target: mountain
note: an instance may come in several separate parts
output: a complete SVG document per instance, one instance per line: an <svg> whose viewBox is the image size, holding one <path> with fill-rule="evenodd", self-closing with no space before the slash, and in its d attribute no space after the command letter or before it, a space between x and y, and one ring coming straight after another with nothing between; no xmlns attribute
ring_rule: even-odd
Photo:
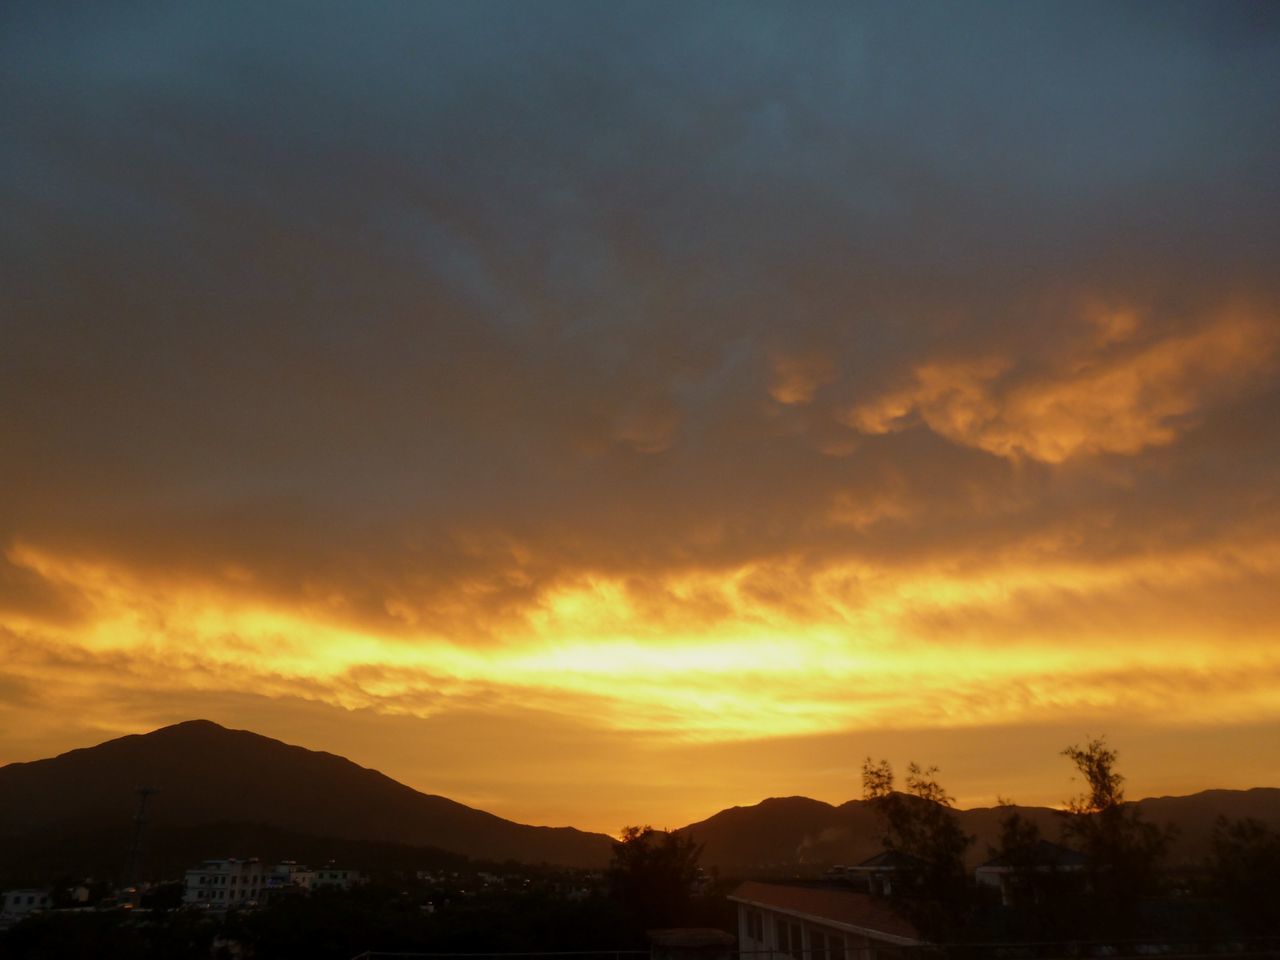
<svg viewBox="0 0 1280 960"><path fill-rule="evenodd" d="M703 821L686 826L680 830L703 845L702 863L732 875L774 871L811 871L838 863L855 864L881 851L880 830L876 815L864 801L856 800L837 806L802 797L771 798L752 806L726 809ZM1232 819L1251 817L1280 830L1280 788L1257 788L1249 790L1211 790L1184 797L1149 798L1136 802L1147 822L1171 825L1176 831L1167 862L1173 865L1201 863L1209 855L1214 822L1219 815ZM976 837L968 855L972 867L986 859L999 837L999 822L1008 810L1004 808L980 808L955 811L963 831ZM1043 807L1016 807L1021 815L1037 824L1045 838L1059 839L1062 819L1059 811Z"/></svg>
<svg viewBox="0 0 1280 960"><path fill-rule="evenodd" d="M428 848L490 861L508 860L596 868L609 862L612 841L601 833L518 824L439 796L420 793L380 773L333 754L308 750L246 731L227 729L209 721L194 720L41 760L0 766L0 875L17 882L17 865L43 864L115 872L123 870L131 841L139 786L159 790L149 801L144 846L149 871L172 875L191 863L178 860L206 842L254 842L255 847L204 846L196 860L206 856L265 854L258 846L265 840L272 849L286 842L318 850L326 847L317 838L402 848Z"/></svg>
<svg viewBox="0 0 1280 960"><path fill-rule="evenodd" d="M172 877L207 856L246 855L314 861L336 858L358 867L455 867L465 858L599 868L609 862L613 843L607 835L518 824L439 796L424 794L345 759L199 719L73 751L51 759L0 766L0 886L46 882L59 875L120 876L128 859L139 786L159 789L149 802L141 862L143 877ZM704 845L702 864L729 874L812 871L837 863L854 864L880 851L878 819L866 803L856 800L837 806L804 797L786 797L723 811L680 830ZM1198 863L1207 856L1215 818L1253 817L1280 829L1280 789L1260 788L1244 791L1212 790L1185 797L1150 798L1137 802L1147 820L1176 827L1169 863ZM963 829L977 838L969 851L972 864L985 860L997 837L1003 808L956 811ZM1045 807L1018 807L1050 840L1060 837L1061 814Z"/></svg>

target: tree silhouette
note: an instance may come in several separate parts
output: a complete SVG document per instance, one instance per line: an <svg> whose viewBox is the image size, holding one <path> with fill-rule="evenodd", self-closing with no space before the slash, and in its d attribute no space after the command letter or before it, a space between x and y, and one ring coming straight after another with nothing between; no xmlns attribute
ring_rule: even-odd
<svg viewBox="0 0 1280 960"><path fill-rule="evenodd" d="M904 855L895 866L897 889L915 890L923 900L914 912L916 921L936 936L954 937L968 906L968 887L964 856L974 838L964 833L951 806L954 800L936 780L937 766L923 768L913 762L908 767L905 794L894 789L895 777L887 760L873 761L869 756L863 764L863 797L881 817L884 825L883 843L886 849Z"/></svg>
<svg viewBox="0 0 1280 960"><path fill-rule="evenodd" d="M901 853L925 863L924 879L948 883L958 877L963 881L965 852L974 839L963 832L951 806L954 800L937 781L938 767L923 768L912 762L905 777L906 793L894 790L895 780L891 766L886 760L873 761L868 756L863 767L863 796L883 818L885 829L883 840L886 849Z"/></svg>
<svg viewBox="0 0 1280 960"><path fill-rule="evenodd" d="M685 923L689 915L693 891L699 875L698 861L703 847L691 838L674 832L657 830L647 826L625 826L618 842L614 844L612 861L608 873L611 895L631 909L642 929L675 926Z"/></svg>
<svg viewBox="0 0 1280 960"><path fill-rule="evenodd" d="M1220 816L1216 822L1212 841L1211 878L1216 894L1226 902L1243 930L1255 934L1280 934L1280 917L1274 907L1280 899L1280 835L1260 821L1250 818L1232 821Z"/></svg>
<svg viewBox="0 0 1280 960"><path fill-rule="evenodd" d="M1005 932L1027 940L1068 938L1078 935L1080 929L1077 912L1082 877L1067 851L1045 840L1037 823L1021 814L1011 801L998 797L997 805L1002 811L998 842L988 848L991 858L1007 871L1001 884L1001 902L1012 909L1004 912L1001 922Z"/></svg>
<svg viewBox="0 0 1280 960"><path fill-rule="evenodd" d="M1061 752L1073 762L1086 787L1080 794L1066 801L1067 815L1063 833L1086 855L1093 894L1091 912L1099 925L1098 932L1108 935L1131 932L1137 923L1137 903L1140 897L1153 889L1158 865L1167 849L1171 831L1144 821L1138 808L1124 803L1123 777L1115 769L1118 753L1107 746L1104 736L1090 739L1083 746L1071 745Z"/></svg>

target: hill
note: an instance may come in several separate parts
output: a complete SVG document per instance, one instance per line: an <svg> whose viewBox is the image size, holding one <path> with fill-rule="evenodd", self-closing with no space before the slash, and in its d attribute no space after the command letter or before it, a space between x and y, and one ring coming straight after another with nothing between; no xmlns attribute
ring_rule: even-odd
<svg viewBox="0 0 1280 960"><path fill-rule="evenodd" d="M382 774L335 755L294 746L246 731L227 729L209 721L195 720L73 751L45 760L11 764L0 768L0 843L6 851L1 870L9 882L22 882L20 874L38 865L121 871L131 841L138 786L158 788L149 806L145 841L147 872L171 875L189 862L180 861L205 843L260 842L266 837L290 837L292 842L318 849L322 844L300 842L305 838L429 848L477 859L592 867L605 865L611 855L611 838L567 827L553 828L518 824L442 797L418 792ZM203 845L202 856L263 853L267 851Z"/></svg>
<svg viewBox="0 0 1280 960"><path fill-rule="evenodd" d="M59 875L116 877L125 870L139 786L158 788L148 809L142 877L173 877L205 856L248 855L316 861L333 857L361 867L455 866L463 858L600 869L610 861L613 840L599 833L519 824L439 796L422 793L342 757L286 744L254 733L194 720L39 761L0 766L0 886L46 882ZM856 863L880 851L879 825L873 811L860 799L836 806L804 797L787 797L725 810L680 830L704 845L702 864L729 874L818 871L835 863ZM1137 802L1148 820L1176 827L1170 864L1199 863L1208 855L1214 819L1252 817L1280 828L1280 789L1260 788L1244 791L1212 790L1185 797L1150 798ZM970 850L971 864L982 862L997 839L1002 808L956 811L963 829L977 838ZM1018 807L1051 840L1060 836L1060 813L1045 807Z"/></svg>
<svg viewBox="0 0 1280 960"><path fill-rule="evenodd" d="M864 801L856 800L837 806L803 797L771 798L755 805L724 810L705 820L681 829L703 845L702 864L732 874L771 872L815 871L837 863L854 864L881 851L879 826L875 814ZM1136 802L1147 821L1174 826L1175 834L1168 861L1171 865L1198 864L1208 856L1214 822L1219 815L1232 819L1252 817L1280 829L1280 788L1257 788L1250 790L1211 790L1184 797L1149 798ZM971 866L985 860L999 837L999 822L1006 812L1002 807L956 810L962 829L976 837L969 855ZM1036 822L1045 838L1059 839L1062 814L1048 807L1016 807L1023 817Z"/></svg>

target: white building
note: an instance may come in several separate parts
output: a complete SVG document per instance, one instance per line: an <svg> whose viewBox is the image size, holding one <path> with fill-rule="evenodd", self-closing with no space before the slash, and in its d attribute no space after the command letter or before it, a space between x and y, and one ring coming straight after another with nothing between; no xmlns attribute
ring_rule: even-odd
<svg viewBox="0 0 1280 960"><path fill-rule="evenodd" d="M256 858L244 859L229 858L205 860L201 866L186 871L184 902L188 904L205 905L213 909L224 910L231 907L256 904L264 898L268 884L268 868Z"/></svg>
<svg viewBox="0 0 1280 960"><path fill-rule="evenodd" d="M740 956L760 960L880 960L900 954L903 947L918 947L926 943L912 924L894 911L891 900L846 888L776 884L748 881L738 886L728 899L738 904L738 937Z"/></svg>
<svg viewBox="0 0 1280 960"><path fill-rule="evenodd" d="M325 866L315 869L310 889L333 888L348 890L353 886L363 882L363 876L359 871L340 868L331 862Z"/></svg>
<svg viewBox="0 0 1280 960"><path fill-rule="evenodd" d="M52 900L48 890L32 888L25 888L6 891L0 900L0 914L8 918L19 918L24 917L35 911L50 909L52 905Z"/></svg>
<svg viewBox="0 0 1280 960"><path fill-rule="evenodd" d="M273 893L289 891L310 891L313 885L316 873L305 865L290 860L280 862L272 868L268 877L268 889Z"/></svg>

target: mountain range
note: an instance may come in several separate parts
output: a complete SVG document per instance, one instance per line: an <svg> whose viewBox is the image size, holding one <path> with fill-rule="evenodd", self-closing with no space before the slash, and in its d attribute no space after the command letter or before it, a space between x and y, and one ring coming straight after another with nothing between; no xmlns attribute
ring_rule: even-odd
<svg viewBox="0 0 1280 960"><path fill-rule="evenodd" d="M680 829L703 844L702 862L734 875L764 872L787 872L860 862L882 850L878 818L868 803L857 799L837 806L804 797L770 798L755 805L724 810L701 822ZM1280 788L1256 788L1248 790L1208 790L1188 796L1149 798L1135 802L1145 821L1174 828L1167 863L1176 866L1201 864L1210 854L1214 824L1220 815L1230 819L1253 818L1280 830ZM1000 833L1000 822L1010 808L992 807L954 811L962 830L975 838L967 854L971 868L991 857ZM1036 823L1045 839L1060 840L1063 823L1063 812L1047 807L1015 806L1021 817Z"/></svg>
<svg viewBox="0 0 1280 960"><path fill-rule="evenodd" d="M142 876L171 877L207 856L241 855L320 861L335 857L357 866L434 866L471 860L601 868L609 862L613 840L604 834L515 823L442 797L420 792L344 758L198 719L45 759L0 766L0 884L47 882L58 876L120 876L128 859L140 787L152 787L140 861ZM855 863L880 850L878 824L868 805L858 799L837 806L802 797L788 797L725 810L681 829L703 845L702 863L728 874L816 869L835 863ZM1252 817L1280 828L1280 789L1259 788L1245 791L1210 790L1190 796L1147 799L1138 802L1149 821L1173 824L1178 834L1170 860L1197 863L1207 854L1215 817ZM986 808L957 811L962 828L977 838L970 851L975 861L985 858L1004 810ZM1061 814L1048 808L1020 807L1020 813L1040 824L1045 836L1057 838Z"/></svg>

